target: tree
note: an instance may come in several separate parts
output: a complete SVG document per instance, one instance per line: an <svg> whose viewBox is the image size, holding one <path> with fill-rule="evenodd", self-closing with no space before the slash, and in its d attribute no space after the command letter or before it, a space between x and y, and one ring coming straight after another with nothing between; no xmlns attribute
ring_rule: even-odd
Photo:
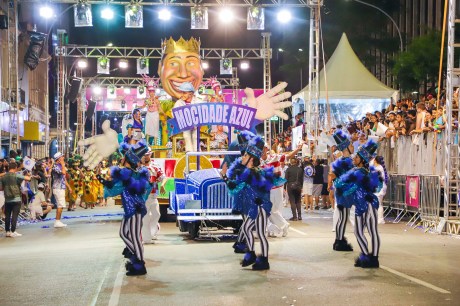
<svg viewBox="0 0 460 306"><path fill-rule="evenodd" d="M401 86L401 92L407 92L418 91L422 84L425 88L428 83L437 83L439 72L439 58L441 50L441 33L437 31L432 31L425 35L414 39L407 47L407 51L401 53L396 59L393 68L393 72ZM443 67L445 67L446 56L447 50L445 49L443 62L444 61Z"/></svg>

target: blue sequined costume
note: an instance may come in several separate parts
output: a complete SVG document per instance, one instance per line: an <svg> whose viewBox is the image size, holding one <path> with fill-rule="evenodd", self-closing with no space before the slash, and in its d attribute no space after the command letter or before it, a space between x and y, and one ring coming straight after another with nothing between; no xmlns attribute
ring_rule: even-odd
<svg viewBox="0 0 460 306"><path fill-rule="evenodd" d="M332 163L331 168L332 168L332 172L336 177L333 182L334 184L334 188L337 189L337 187L338 179L347 172L353 168L352 158L348 157L341 157ZM342 198L337 197L336 200L337 205L342 206L346 204L342 202Z"/></svg>
<svg viewBox="0 0 460 306"><path fill-rule="evenodd" d="M274 174L274 167L263 169L256 168L250 169L245 167L242 163L242 159L238 158L230 167L227 173L229 179L227 184L230 193L234 198L234 210L241 212L242 214L247 215L252 219L256 219L258 212L258 206L261 206L267 213L269 216L272 206L270 199L270 191L273 186L280 186L284 184L285 180Z"/></svg>
<svg viewBox="0 0 460 306"><path fill-rule="evenodd" d="M368 205L370 204L377 209L379 205L378 199L374 193L378 191L382 186L382 180L377 171L372 167L368 170L364 168L355 167L345 173L336 179L335 183L337 203L341 203L344 207L349 208L353 205L355 205L355 214L358 216L362 216L368 209Z"/></svg>
<svg viewBox="0 0 460 306"><path fill-rule="evenodd" d="M150 188L149 179L149 173L147 168L143 167L138 171L135 171L129 168L121 168L117 166L111 168L111 184L104 187L104 197L113 197L119 195L121 195L124 212L124 218L131 218L136 213L140 213L143 217L146 213L145 200L143 196L148 188Z"/></svg>

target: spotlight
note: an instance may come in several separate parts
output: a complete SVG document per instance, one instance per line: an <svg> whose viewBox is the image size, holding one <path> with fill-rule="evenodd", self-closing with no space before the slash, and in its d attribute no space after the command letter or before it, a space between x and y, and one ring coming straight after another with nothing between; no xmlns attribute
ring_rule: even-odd
<svg viewBox="0 0 460 306"><path fill-rule="evenodd" d="M80 58L77 62L77 67L80 69L84 69L88 67L88 63L87 59L83 58L81 60Z"/></svg>
<svg viewBox="0 0 460 306"><path fill-rule="evenodd" d="M126 106L126 102L127 101L123 100L121 102L121 107L123 110Z"/></svg>
<svg viewBox="0 0 460 306"><path fill-rule="evenodd" d="M129 87L125 87L127 88L124 88L124 93L126 94L130 94L131 93L131 89Z"/></svg>
<svg viewBox="0 0 460 306"><path fill-rule="evenodd" d="M240 68L244 70L245 70L249 69L250 65L249 66L249 62L245 61L242 61L240 64Z"/></svg>
<svg viewBox="0 0 460 306"><path fill-rule="evenodd" d="M110 42L106 45L109 47L112 47L113 45L114 44Z"/></svg>
<svg viewBox="0 0 460 306"><path fill-rule="evenodd" d="M107 89L107 98L110 99L115 99L116 97L116 87L113 85L109 85Z"/></svg>
<svg viewBox="0 0 460 306"><path fill-rule="evenodd" d="M160 20L167 21L171 19L171 12L166 8L161 9L158 13L158 17Z"/></svg>
<svg viewBox="0 0 460 306"><path fill-rule="evenodd" d="M46 5L41 7L40 8L39 13L41 17L45 18L46 19L52 18L54 14L53 10L50 6Z"/></svg>
<svg viewBox="0 0 460 306"><path fill-rule="evenodd" d="M148 58L142 57L143 58L138 58L136 62L137 62L137 74L148 74L149 72L149 62Z"/></svg>
<svg viewBox="0 0 460 306"><path fill-rule="evenodd" d="M97 73L100 74L110 74L110 62L109 58L105 57L101 57L97 59Z"/></svg>
<svg viewBox="0 0 460 306"><path fill-rule="evenodd" d="M234 18L234 14L232 10L228 8L224 8L220 10L219 15L220 20L224 23L228 23L232 22Z"/></svg>
<svg viewBox="0 0 460 306"><path fill-rule="evenodd" d="M128 68L128 60L126 59L120 59L119 64L119 68L124 69Z"/></svg>
<svg viewBox="0 0 460 306"><path fill-rule="evenodd" d="M113 19L114 15L114 13L112 9L108 6L107 6L103 8L101 12L101 18L108 20L109 20Z"/></svg>
<svg viewBox="0 0 460 306"><path fill-rule="evenodd" d="M92 17L91 4L85 3L81 0L80 0L78 4L74 7L74 23L75 27L91 27L93 26L92 21Z"/></svg>
<svg viewBox="0 0 460 306"><path fill-rule="evenodd" d="M209 68L209 63L206 61L202 61L201 64L202 64L202 68L205 70Z"/></svg>
<svg viewBox="0 0 460 306"><path fill-rule="evenodd" d="M279 11L277 15L277 18L279 22L284 23L284 24L289 22L291 20L292 16L290 12L290 11L284 9L280 11Z"/></svg>
<svg viewBox="0 0 460 306"><path fill-rule="evenodd" d="M285 51L281 48L279 48L278 50L279 52L283 52Z"/></svg>
<svg viewBox="0 0 460 306"><path fill-rule="evenodd" d="M301 48L297 49L300 51L298 52L303 52L303 49Z"/></svg>
<svg viewBox="0 0 460 306"><path fill-rule="evenodd" d="M131 3L133 4L127 5L125 7L125 27L128 28L142 28L143 26L143 8L138 3L132 2Z"/></svg>
<svg viewBox="0 0 460 306"><path fill-rule="evenodd" d="M97 85L98 86L94 86L92 90L93 92L93 94L97 95L101 95L102 91L102 88L101 87Z"/></svg>

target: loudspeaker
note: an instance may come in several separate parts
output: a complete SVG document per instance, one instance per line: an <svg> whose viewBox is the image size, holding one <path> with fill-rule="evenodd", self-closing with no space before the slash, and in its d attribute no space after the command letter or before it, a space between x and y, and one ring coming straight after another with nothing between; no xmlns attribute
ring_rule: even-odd
<svg viewBox="0 0 460 306"><path fill-rule="evenodd" d="M86 121L90 121L92 117L94 114L95 108L97 103L91 100L87 102L89 103L88 104L86 112Z"/></svg>
<svg viewBox="0 0 460 306"><path fill-rule="evenodd" d="M6 15L0 15L0 29L8 29L8 19Z"/></svg>
<svg viewBox="0 0 460 306"><path fill-rule="evenodd" d="M40 57L42 55L45 42L46 35L42 33L36 32L29 32L30 38L30 43L24 57L24 62L27 67L31 70L34 70L38 66Z"/></svg>
<svg viewBox="0 0 460 306"><path fill-rule="evenodd" d="M80 78L72 77L70 81L70 87L67 96L69 103L74 103L76 100L81 88L82 83L82 79Z"/></svg>

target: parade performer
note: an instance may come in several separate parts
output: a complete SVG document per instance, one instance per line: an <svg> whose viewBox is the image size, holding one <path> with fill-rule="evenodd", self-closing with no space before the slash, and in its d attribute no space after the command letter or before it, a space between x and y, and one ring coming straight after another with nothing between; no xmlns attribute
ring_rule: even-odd
<svg viewBox="0 0 460 306"><path fill-rule="evenodd" d="M361 250L361 253L355 262L355 267L370 268L379 268L379 262L378 258L380 246L380 239L377 226L378 222L377 212L379 205L378 197L374 194L382 187L382 180L378 172L374 167L369 166L369 162L373 159L378 146L373 140L369 140L368 142L359 148L357 152L353 157L353 163L354 167L338 178L335 184L336 188L336 195L337 199L344 207L349 208L355 205L355 234ZM366 224L372 243L372 252L370 253L368 249L367 239L364 234L364 228Z"/></svg>
<svg viewBox="0 0 460 306"><path fill-rule="evenodd" d="M124 141L125 142L132 145L135 144L143 138L142 132L143 134L144 126L141 117L141 113L139 109L134 109L132 113L132 125L130 122L127 126L127 128L128 134L125 136Z"/></svg>
<svg viewBox="0 0 460 306"><path fill-rule="evenodd" d="M248 216L242 225L244 235L246 239L248 247L248 251L245 255L241 264L244 267L251 265L253 270L266 270L270 268L268 260L268 254L269 246L266 232L268 219L272 206L270 199L270 191L273 186L284 184L285 180L274 175L273 168L259 169L261 155L265 144L259 136L254 136L248 143L244 155L233 163L223 177L227 184L231 194L238 194L239 198L235 204L240 207L242 213ZM254 236L253 231L255 228L261 244L261 256L256 256L254 249Z"/></svg>
<svg viewBox="0 0 460 306"><path fill-rule="evenodd" d="M231 143L229 147L229 151L240 151L242 156L244 155L246 150L247 145L248 141L256 136L251 131L237 131L237 140ZM232 202L232 209L234 214L241 214L244 224L247 218L246 209L243 209L245 194L245 189L234 190L231 198ZM241 226L238 233L237 240L233 246L235 253L246 253L248 249L244 233L243 226ZM226 155L224 159L221 173L225 179L228 168L239 158L234 155ZM234 166L233 171L233 176L241 175L241 174L246 168L242 164L238 164L238 166Z"/></svg>
<svg viewBox="0 0 460 306"><path fill-rule="evenodd" d="M121 194L122 203L124 214L120 229L120 235L126 246L122 254L131 261L126 264L127 276L143 275L147 273L143 255L143 246L141 240L142 219L147 213L143 196L149 186L149 173L148 169L144 167L140 167L141 159L148 150L144 142L139 142L132 146L125 143L121 143L120 151L124 156L121 162L121 167L115 166L110 169L110 180L105 180L99 176L98 178L105 187L104 192L107 197L113 197Z"/></svg>
<svg viewBox="0 0 460 306"><path fill-rule="evenodd" d="M149 91L149 99L146 100L147 112L145 119L145 131L146 139L147 143L150 143L150 137L153 137L153 144L159 143L160 127L159 123L160 121L159 113L160 103L157 96L156 97L155 91Z"/></svg>
<svg viewBox="0 0 460 306"><path fill-rule="evenodd" d="M328 177L328 187L331 191L333 184L335 189L337 179L348 171L353 167L351 158L349 157L353 154L354 150L348 135L341 130L337 130L333 135L335 141L338 149L333 155L339 158L331 164L331 171ZM353 251L352 245L348 243L345 237L346 224L350 214L350 208L344 207L344 203L340 202L340 199L336 199L336 206L334 214L339 214L338 221L336 225L336 238L333 246L333 250L338 251Z"/></svg>
<svg viewBox="0 0 460 306"><path fill-rule="evenodd" d="M269 236L276 236L281 235L284 237L286 237L288 233L290 224L285 220L281 213L283 205L284 189L284 185L280 186L274 186L270 193L270 199L273 205L271 213L269 219L268 230ZM269 155L268 152L269 148L265 146L261 159L262 167L273 167L274 171L277 176L281 177L282 171L281 167L281 163L284 163L286 159L296 158L295 157L300 150L303 145L299 144L296 149L289 153L285 154L278 154L274 153Z"/></svg>
<svg viewBox="0 0 460 306"><path fill-rule="evenodd" d="M98 186L99 182L96 184L97 179L95 174L93 170L89 169L84 169L83 172L83 180L84 190L82 199L85 204L85 208L89 208L93 209L98 200L99 192Z"/></svg>
<svg viewBox="0 0 460 306"><path fill-rule="evenodd" d="M222 87L220 83L216 78L212 78L211 81L211 87L214 92L214 95L211 97L210 102L225 102L225 98L222 92Z"/></svg>
<svg viewBox="0 0 460 306"><path fill-rule="evenodd" d="M152 190L148 189L145 196L146 200L146 206L147 212L143 219L142 236L144 244L149 244L153 243L157 238L158 233L160 229L159 219L161 215L160 214L159 203L157 198L159 190L159 188L161 193L165 193L163 182L166 178L163 171L159 165L155 163L151 157L152 151L150 150L143 156L142 161L143 165L148 168L150 179L150 183L152 186Z"/></svg>
<svg viewBox="0 0 460 306"><path fill-rule="evenodd" d="M377 156L371 161L370 165L375 167L375 168L379 173L380 176L383 182L382 188L380 190L376 195L379 201L378 216L378 223L381 224L385 224L384 216L383 203L383 199L386 193L389 176L385 166L384 160L382 156Z"/></svg>
<svg viewBox="0 0 460 306"><path fill-rule="evenodd" d="M109 172L110 174L110 167L109 169L107 160L104 159L102 162L100 169L99 167L98 175L100 175L103 179L108 180L110 177ZM107 206L107 199L104 195L104 189L102 185L102 195L101 206Z"/></svg>
<svg viewBox="0 0 460 306"><path fill-rule="evenodd" d="M69 210L75 210L77 205L83 208L82 202L83 190L83 174L79 167L80 165L80 160L76 158L69 160L70 165L71 164L72 168L70 168L68 172L69 178L68 182L70 187L68 190Z"/></svg>

